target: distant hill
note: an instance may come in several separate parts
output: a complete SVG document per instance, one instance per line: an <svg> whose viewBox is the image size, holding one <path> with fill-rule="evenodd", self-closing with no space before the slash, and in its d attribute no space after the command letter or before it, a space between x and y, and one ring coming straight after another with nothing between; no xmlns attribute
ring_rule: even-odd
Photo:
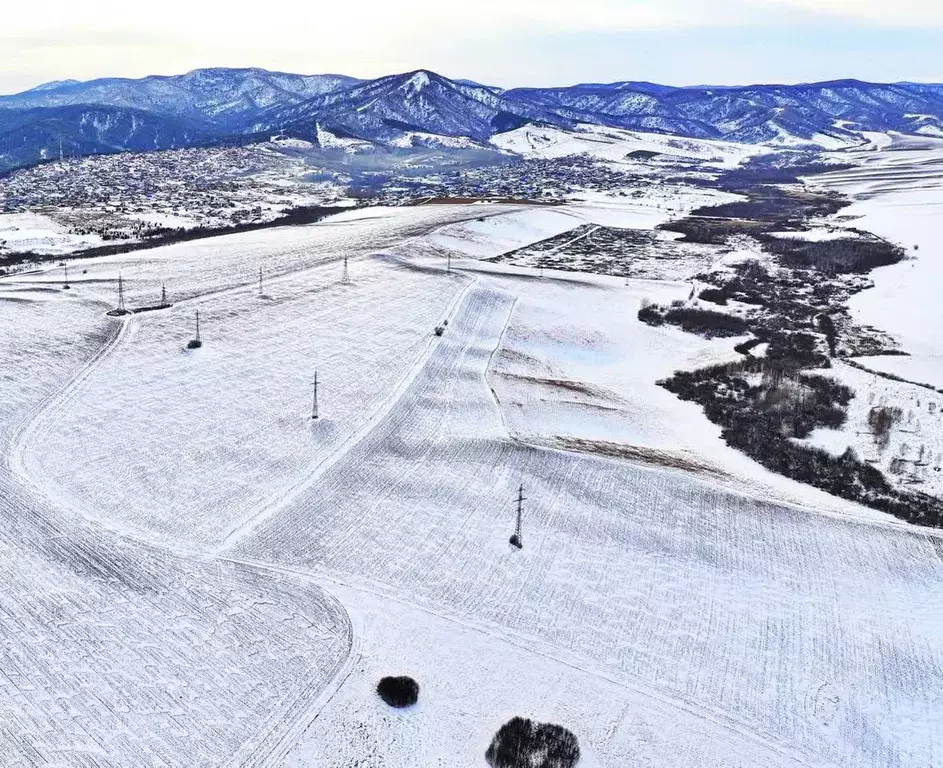
<svg viewBox="0 0 943 768"><path fill-rule="evenodd" d="M796 85L779 85L674 87L633 81L552 88L501 89L465 80L451 80L426 69L364 81L341 75L301 75L254 69L200 69L183 75L52 82L16 95L0 97L0 169L58 156L61 142L64 152L79 154L201 145L221 141L248 141L277 133L318 143L344 140L349 147L386 146L393 148L421 142L446 147L485 144L495 135L531 124L568 129L581 123L706 139L799 148L839 148L863 144L862 133L891 131L924 136L943 136L943 85L906 83L876 84L852 80Z"/></svg>
<svg viewBox="0 0 943 768"><path fill-rule="evenodd" d="M139 79L113 78L98 79L86 82L64 81L46 84L20 94L0 97L0 108L24 108L90 105L132 108L213 126L227 130L241 130L245 123L264 110L276 105L283 106L294 104L357 82L355 78L338 75L301 75L267 71L263 69L236 69L217 68L196 70L179 76L152 76Z"/></svg>
<svg viewBox="0 0 943 768"><path fill-rule="evenodd" d="M175 117L122 107L74 105L61 107L22 109L0 109L0 169L25 166L57 158L129 151L148 151L216 143L225 139L225 135Z"/></svg>

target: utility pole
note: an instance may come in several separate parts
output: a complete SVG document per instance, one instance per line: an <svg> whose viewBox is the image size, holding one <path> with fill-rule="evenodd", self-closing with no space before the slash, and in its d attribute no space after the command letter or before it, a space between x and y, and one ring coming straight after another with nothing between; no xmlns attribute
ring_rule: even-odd
<svg viewBox="0 0 943 768"><path fill-rule="evenodd" d="M451 252L450 252L448 253L447 254L447 273L451 273Z"/></svg>
<svg viewBox="0 0 943 768"><path fill-rule="evenodd" d="M522 525L523 503L525 500L523 485L521 483L516 501L517 507L515 532L510 539L510 543L519 549L523 548L522 535Z"/></svg>
<svg viewBox="0 0 943 768"><path fill-rule="evenodd" d="M317 371L315 371L313 385L312 418L313 421L319 419L318 404L318 384Z"/></svg>
<svg viewBox="0 0 943 768"><path fill-rule="evenodd" d="M121 314L126 314L125 301L124 295L123 280L121 273L119 271L118 284L118 312Z"/></svg>
<svg viewBox="0 0 943 768"><path fill-rule="evenodd" d="M163 308L169 306L167 299L166 287L164 283L162 283L160 304Z"/></svg>
<svg viewBox="0 0 943 768"><path fill-rule="evenodd" d="M197 310L195 315L196 320L195 337L188 342L187 347L189 349L196 349L202 347L202 341L200 336L200 332L199 311Z"/></svg>
<svg viewBox="0 0 943 768"><path fill-rule="evenodd" d="M64 282L63 289L70 289L69 279L68 274L68 264L64 265L65 271Z"/></svg>
<svg viewBox="0 0 943 768"><path fill-rule="evenodd" d="M342 284L350 284L350 278L348 262L348 257L345 253L343 263L343 269Z"/></svg>
<svg viewBox="0 0 943 768"><path fill-rule="evenodd" d="M263 295L263 272L261 264L259 267L259 296Z"/></svg>

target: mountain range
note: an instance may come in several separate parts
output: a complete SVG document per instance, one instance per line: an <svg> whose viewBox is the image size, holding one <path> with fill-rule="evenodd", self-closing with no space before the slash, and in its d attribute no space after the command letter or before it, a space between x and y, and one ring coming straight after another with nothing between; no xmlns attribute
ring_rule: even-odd
<svg viewBox="0 0 943 768"><path fill-rule="evenodd" d="M889 131L943 137L943 85L906 83L878 84L849 80L797 85L779 85L674 87L642 82L574 85L569 87L504 89L446 77L424 70L366 80L337 75L301 75L254 69L201 69L182 75L52 82L15 95L0 96L0 169L27 165L60 156L149 150L255 140L277 134L322 144L338 137L367 145L402 146L420 136L486 144L497 134L532 123L570 129L580 123L735 142L791 147L836 148L861 144L863 131Z"/></svg>

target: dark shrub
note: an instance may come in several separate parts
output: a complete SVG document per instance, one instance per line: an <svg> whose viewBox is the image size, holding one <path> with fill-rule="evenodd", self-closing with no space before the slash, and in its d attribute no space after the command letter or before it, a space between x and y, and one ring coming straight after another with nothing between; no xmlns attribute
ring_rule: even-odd
<svg viewBox="0 0 943 768"><path fill-rule="evenodd" d="M735 345L734 349L737 353L749 356L754 348L763 343L763 339L759 338L753 338Z"/></svg>
<svg viewBox="0 0 943 768"><path fill-rule="evenodd" d="M749 330L748 323L739 316L714 311L682 306L680 302L675 302L668 307L652 304L644 306L638 311L638 319L650 325L657 326L667 323L678 326L684 331L697 334L708 338L737 336L746 334Z"/></svg>
<svg viewBox="0 0 943 768"><path fill-rule="evenodd" d="M538 723L526 718L515 717L502 726L494 737L485 755L488 764L493 768L571 768L579 762L580 751L577 739L569 730L557 725Z"/></svg>
<svg viewBox="0 0 943 768"><path fill-rule="evenodd" d="M655 304L644 304L639 310L637 315L639 320L653 326L661 325L664 321L663 311Z"/></svg>
<svg viewBox="0 0 943 768"><path fill-rule="evenodd" d="M416 703L418 699L419 687L415 680L407 676L383 677L377 685L377 693L389 706L400 708L410 706Z"/></svg>
<svg viewBox="0 0 943 768"><path fill-rule="evenodd" d="M724 290L719 288L708 288L700 291L699 298L702 300L707 301L721 305L727 305L727 296Z"/></svg>
<svg viewBox="0 0 943 768"><path fill-rule="evenodd" d="M737 336L746 334L749 329L747 322L737 316L714 311L691 308L670 309L665 316L665 322L680 326L683 330L705 336L706 338Z"/></svg>
<svg viewBox="0 0 943 768"><path fill-rule="evenodd" d="M798 239L780 238L764 235L760 239L766 251L778 256L780 263L794 268L813 269L830 274L855 273L864 274L877 267L894 264L904 259L906 255L903 249L875 236L866 233L860 236L821 241L810 241Z"/></svg>

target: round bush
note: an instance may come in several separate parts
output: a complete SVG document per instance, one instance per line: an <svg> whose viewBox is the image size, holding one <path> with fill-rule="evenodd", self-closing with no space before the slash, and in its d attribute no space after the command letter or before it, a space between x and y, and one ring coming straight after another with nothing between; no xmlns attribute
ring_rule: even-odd
<svg viewBox="0 0 943 768"><path fill-rule="evenodd" d="M493 768L573 768L579 760L580 751L577 739L573 733L560 726L535 722L525 718L515 717L502 726L494 737L485 755L488 764Z"/></svg>
<svg viewBox="0 0 943 768"><path fill-rule="evenodd" d="M419 691L418 683L413 679L407 676L398 676L394 677L383 677L377 685L377 692L386 704L393 707L401 708L413 705L417 702Z"/></svg>

